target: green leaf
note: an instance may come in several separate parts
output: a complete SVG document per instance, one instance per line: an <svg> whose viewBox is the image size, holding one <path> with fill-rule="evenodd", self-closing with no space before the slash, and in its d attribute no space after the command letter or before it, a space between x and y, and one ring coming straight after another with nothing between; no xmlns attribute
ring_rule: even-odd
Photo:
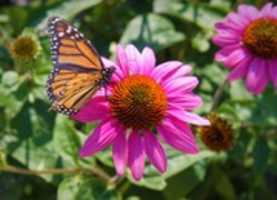
<svg viewBox="0 0 277 200"><path fill-rule="evenodd" d="M10 87L16 84L18 81L19 76L18 75L15 71L7 71L3 74L2 79L3 86L4 85Z"/></svg>
<svg viewBox="0 0 277 200"><path fill-rule="evenodd" d="M216 181L215 187L217 192L224 198L222 199L229 200L237 200L235 190L232 184L230 179L229 178L226 174L226 173L221 170L217 169L215 173Z"/></svg>
<svg viewBox="0 0 277 200"><path fill-rule="evenodd" d="M95 155L98 160L105 165L109 167L112 167L112 169L114 165L113 163L112 156L112 152L111 148L108 148L100 152Z"/></svg>
<svg viewBox="0 0 277 200"><path fill-rule="evenodd" d="M80 138L78 134L77 135L77 131L74 127L74 122L69 119L60 115L56 117L56 119L54 131L54 138L53 138L55 149L64 159L74 163L78 162L79 155L79 151L81 144Z"/></svg>
<svg viewBox="0 0 277 200"><path fill-rule="evenodd" d="M277 100L277 91L272 87L268 87L266 91L261 95L259 96L257 101L255 102L255 106L252 111L251 119L250 120L255 124L259 124L262 126L271 126L276 127L277 121L277 108L276 104Z"/></svg>
<svg viewBox="0 0 277 200"><path fill-rule="evenodd" d="M217 155L213 152L205 150L206 151L202 151L195 155L191 155L187 154L185 155L181 153L177 153L169 158L168 165L168 170L165 175L166 178L170 177L177 174L182 171L188 168L194 164L202 160L216 156Z"/></svg>
<svg viewBox="0 0 277 200"><path fill-rule="evenodd" d="M205 52L209 50L210 46L209 38L207 34L199 33L195 35L192 39L192 47L196 49L200 52Z"/></svg>
<svg viewBox="0 0 277 200"><path fill-rule="evenodd" d="M45 28L48 18L52 16L58 16L68 20L72 19L74 16L83 11L98 4L102 2L102 0L82 0L82 2L77 1L73 0L69 0L71 1L65 1L61 4L54 8L47 11L46 15L43 20L39 23L37 27L41 30L42 30Z"/></svg>
<svg viewBox="0 0 277 200"><path fill-rule="evenodd" d="M157 190L163 190L166 186L166 179L175 175L187 169L196 163L205 159L215 156L215 153L214 153L210 151L203 151L199 153L196 155L185 155L181 153L173 151L171 151L171 155L168 155L169 159L168 160L168 169L166 173L162 175L161 175L154 169L152 165L148 165L145 169L145 175L143 179L139 182L134 181L130 176L128 176L131 181L135 184L141 186L146 187L150 189Z"/></svg>
<svg viewBox="0 0 277 200"><path fill-rule="evenodd" d="M224 17L225 13L213 6L207 3L199 2L192 3L192 2L177 0L155 0L153 5L154 11L154 12L171 15L172 16L177 17L184 20L195 24L207 31L213 31L215 23Z"/></svg>
<svg viewBox="0 0 277 200"><path fill-rule="evenodd" d="M269 156L269 152L270 150L267 142L265 138L261 137L258 137L255 144L253 152L255 161L254 162L254 168L257 174L258 173L263 173L266 168Z"/></svg>
<svg viewBox="0 0 277 200"><path fill-rule="evenodd" d="M157 50L160 50L169 47L174 44L178 42L183 41L185 38L184 34L176 31L173 25L169 20L164 17L154 14L149 14L145 15L140 15L131 20L127 26L121 38L120 42L125 44L131 43L142 49L145 46L149 46Z"/></svg>
<svg viewBox="0 0 277 200"><path fill-rule="evenodd" d="M60 200L113 200L117 200L118 196L114 191L110 191L106 189L105 185L104 185L100 182L92 177L93 176L77 175L79 176L75 176L69 177L63 180L59 186L58 191L57 199Z"/></svg>
<svg viewBox="0 0 277 200"><path fill-rule="evenodd" d="M41 101L36 101L33 105L26 103L22 109L15 117L12 121L13 126L15 133L15 138L7 144L7 151L11 156L19 161L23 165L30 169L40 170L50 168L56 167L57 165L59 156L58 155L54 148L54 145L52 139L52 134L54 125L55 115L54 113L47 112L48 105ZM51 180L52 176L50 175L42 175L42 177L49 181Z"/></svg>
<svg viewBox="0 0 277 200"><path fill-rule="evenodd" d="M204 180L206 172L206 167L208 167L201 162L194 164L194 165L175 176L170 177L167 181L167 186L164 190L163 192L167 199L181 199L181 198L186 196L197 186Z"/></svg>
<svg viewBox="0 0 277 200"><path fill-rule="evenodd" d="M255 99L253 95L248 91L247 91L245 87L245 83L242 81L235 81L230 84L231 88L230 86L230 95L232 99L232 100L237 101L242 101L240 102L245 101L253 100Z"/></svg>
<svg viewBox="0 0 277 200"><path fill-rule="evenodd" d="M4 152L0 149L0 167L2 167L6 165L7 164L6 161L6 156Z"/></svg>

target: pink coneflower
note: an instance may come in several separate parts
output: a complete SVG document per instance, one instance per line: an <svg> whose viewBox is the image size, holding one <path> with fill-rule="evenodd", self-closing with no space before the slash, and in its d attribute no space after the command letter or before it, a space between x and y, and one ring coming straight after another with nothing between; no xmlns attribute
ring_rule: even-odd
<svg viewBox="0 0 277 200"><path fill-rule="evenodd" d="M245 79L247 89L254 94L258 94L264 91L266 86L271 79L275 88L277 88L277 6L273 7L272 3L267 3L259 12L255 7L246 5L240 5L237 13L232 12L222 21L216 24L217 35L213 39L214 43L221 47L222 49L216 53L215 58L217 61L221 62L228 68L232 70L228 77L229 80L236 80L241 78Z"/></svg>
<svg viewBox="0 0 277 200"><path fill-rule="evenodd" d="M198 149L194 137L188 124L209 125L209 121L197 115L189 112L202 104L201 98L191 91L197 86L198 82L197 78L190 75L191 67L178 61L172 61L166 62L155 67L156 63L154 52L149 48L145 47L141 54L133 45L129 45L124 49L118 45L116 63L103 59L105 66L116 66L116 72L113 76L110 84L107 89L108 99L105 95L105 92L101 91L84 106L73 118L79 121L84 122L100 121L99 125L87 139L80 152L81 157L90 156L112 144L113 161L118 175L123 175L126 167L129 167L135 180L140 180L143 176L145 157L153 164L160 173L166 172L167 166L167 162L166 155L163 148L160 143L159 137L168 144L180 151L193 154L197 153Z"/></svg>

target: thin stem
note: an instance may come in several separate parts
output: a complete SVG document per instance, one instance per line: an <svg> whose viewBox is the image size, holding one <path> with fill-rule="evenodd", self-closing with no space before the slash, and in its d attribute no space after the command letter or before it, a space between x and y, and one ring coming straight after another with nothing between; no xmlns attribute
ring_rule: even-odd
<svg viewBox="0 0 277 200"><path fill-rule="evenodd" d="M116 187L124 178L125 177L121 176L116 175L114 176L111 178L110 178L109 182L109 186L112 188Z"/></svg>
<svg viewBox="0 0 277 200"><path fill-rule="evenodd" d="M62 174L77 174L83 172L88 172L93 174L97 176L104 181L108 183L109 182L110 182L111 177L105 172L102 170L96 167L97 168L53 168L42 170L35 170L20 168L9 165L5 165L7 166L0 167L0 171L18 174L29 175L33 175L37 176L45 174L51 174L55 175Z"/></svg>
<svg viewBox="0 0 277 200"><path fill-rule="evenodd" d="M224 90L225 86L228 84L228 80L226 78L219 86L217 89L213 98L213 102L211 107L211 111L213 111L219 106Z"/></svg>

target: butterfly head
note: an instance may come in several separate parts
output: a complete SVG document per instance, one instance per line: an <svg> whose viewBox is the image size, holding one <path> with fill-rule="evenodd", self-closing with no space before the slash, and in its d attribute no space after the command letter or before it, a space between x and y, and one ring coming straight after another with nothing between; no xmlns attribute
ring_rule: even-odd
<svg viewBox="0 0 277 200"><path fill-rule="evenodd" d="M109 82L111 80L112 76L115 71L115 67L111 67L107 68L103 68L102 72L103 78L105 84Z"/></svg>

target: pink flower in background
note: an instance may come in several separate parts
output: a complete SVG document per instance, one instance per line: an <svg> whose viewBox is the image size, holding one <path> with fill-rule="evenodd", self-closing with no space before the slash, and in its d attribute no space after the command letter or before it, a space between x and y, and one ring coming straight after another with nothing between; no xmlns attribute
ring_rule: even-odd
<svg viewBox="0 0 277 200"><path fill-rule="evenodd" d="M247 89L254 94L259 94L264 91L267 84L272 81L275 88L277 88L277 7L272 5L272 3L268 3L259 11L254 6L244 5L240 5L237 12L232 12L222 21L216 24L217 33L213 40L215 44L222 48L221 50L216 53L215 58L217 61L222 62L225 66L231 70L231 72L228 77L229 81L240 79L245 79Z"/></svg>
<svg viewBox="0 0 277 200"><path fill-rule="evenodd" d="M166 172L167 166L167 160L165 152L160 143L160 138L165 142L174 148L183 152L193 154L198 152L197 145L189 124L204 125L209 125L209 121L190 112L202 104L201 98L193 93L193 89L198 85L198 81L196 77L190 75L191 67L178 61L170 61L156 66L156 61L154 53L150 48L144 48L141 54L133 45L128 45L125 49L118 45L116 63L103 59L105 66L115 66L116 70L107 89L107 99L103 90L98 92L80 111L73 116L74 119L83 122L90 122L99 121L97 128L90 134L80 152L81 157L91 156L112 144L112 154L115 167L118 174L123 175L126 167L129 167L135 180L139 180L143 177L145 157L153 164L160 173Z"/></svg>

